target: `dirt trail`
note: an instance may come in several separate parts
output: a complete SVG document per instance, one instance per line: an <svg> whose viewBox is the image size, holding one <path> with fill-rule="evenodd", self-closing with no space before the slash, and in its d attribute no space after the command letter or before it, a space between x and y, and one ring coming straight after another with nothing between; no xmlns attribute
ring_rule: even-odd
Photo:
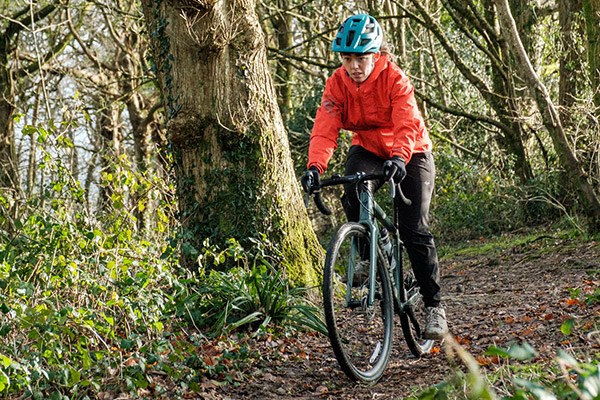
<svg viewBox="0 0 600 400"><path fill-rule="evenodd" d="M600 311L598 304L591 307L572 297L571 288L583 288L580 299L589 291L600 286L600 246L597 242L579 243L546 237L508 249L493 249L482 255L441 258L444 298L450 329L456 340L475 357L484 370L492 371L498 368L497 360L484 354L490 345L505 347L517 341L526 341L540 353L539 362L551 362L558 348L566 348L578 353L598 354L600 344L588 335L576 333L591 329L589 323L598 328ZM444 380L450 375L451 367L443 345L436 348L437 352L420 359L413 359L403 343L399 325L394 343L396 350L382 380L372 387L350 382L338 367L326 337L315 335L304 335L281 342L262 343L263 362L255 367L248 378L239 386L215 387L205 393L202 399L400 399ZM568 337L561 333L560 327L567 318L575 318L576 324L573 334Z"/></svg>

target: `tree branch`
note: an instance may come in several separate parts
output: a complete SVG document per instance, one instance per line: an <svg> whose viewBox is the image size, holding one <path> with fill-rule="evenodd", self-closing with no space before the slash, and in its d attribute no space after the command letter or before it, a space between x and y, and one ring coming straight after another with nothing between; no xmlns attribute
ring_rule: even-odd
<svg viewBox="0 0 600 400"><path fill-rule="evenodd" d="M425 102L429 105L443 112L449 113L449 114L466 118L475 122L480 122L492 125L503 131L509 130L509 127L497 120L485 115L472 113L440 104L416 89L415 88L415 93L421 100Z"/></svg>
<svg viewBox="0 0 600 400"><path fill-rule="evenodd" d="M490 104L494 104L494 97L496 96L490 88L486 85L484 81L477 76L462 60L443 32L436 20L435 22L421 4L419 0L410 0L417 9L423 18L424 27L432 31L442 46L446 51L448 55L458 69L467 80L477 88L482 95Z"/></svg>
<svg viewBox="0 0 600 400"><path fill-rule="evenodd" d="M72 34L67 34L62 40L55 45L38 61L33 62L26 67L22 68L18 70L18 77L24 77L37 71L44 65L53 59L65 49L69 43L71 43L73 36Z"/></svg>
<svg viewBox="0 0 600 400"><path fill-rule="evenodd" d="M10 22L5 32L5 36L10 36L14 35L18 33L48 16L56 9L56 5L50 4L39 10L31 15L29 6L24 8L18 12L11 18L7 18ZM18 20L21 16L22 18ZM27 16L22 17L24 15Z"/></svg>
<svg viewBox="0 0 600 400"><path fill-rule="evenodd" d="M267 47L268 51L275 53L283 57L306 63L310 65L316 66L322 68L328 69L330 70L335 69L340 66L338 65L320 63L303 57L297 56L293 54L271 47Z"/></svg>
<svg viewBox="0 0 600 400"><path fill-rule="evenodd" d="M457 2L453 0L451 5L448 0L444 0L444 5L450 16L462 33L470 39L473 44L485 54L495 64L498 71L502 71L502 67L503 63L499 57L490 50L493 46L493 42L497 43L499 39L497 36L485 22L482 22L478 15L474 15L466 9L461 7L457 8L455 3ZM473 27L476 29L487 44L487 47L482 44L468 29ZM507 78L503 75L505 79Z"/></svg>
<svg viewBox="0 0 600 400"><path fill-rule="evenodd" d="M116 71L116 67L107 64L102 62L93 54L85 43L84 43L79 34L76 27L73 24L70 11L67 6L67 23L70 31L73 36L79 45L86 56L95 64L100 68L104 68L112 71Z"/></svg>

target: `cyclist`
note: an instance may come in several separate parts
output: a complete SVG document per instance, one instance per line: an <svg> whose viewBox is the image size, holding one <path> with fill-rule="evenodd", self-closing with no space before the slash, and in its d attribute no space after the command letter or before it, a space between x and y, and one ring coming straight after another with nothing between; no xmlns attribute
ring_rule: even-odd
<svg viewBox="0 0 600 400"><path fill-rule="evenodd" d="M413 201L411 206L396 204L400 222L399 231L406 248L427 309L425 338L439 340L448 332L445 311L441 305L438 257L433 237L429 229L429 208L434 186L435 166L431 151L432 144L414 96L414 89L407 76L392 60L393 56L383 41L383 32L375 18L367 14L356 14L346 19L340 27L332 44L332 51L340 54L342 65L328 78L311 134L308 155L307 172L303 177L304 188L312 184L306 181L318 182L336 148L340 129L351 131L353 135L345 166L345 175L353 174L358 172L375 173L382 171L402 187L404 194ZM358 221L360 205L355 188L346 187L342 200L345 213L349 221ZM379 182L373 190L377 190L385 182Z"/></svg>

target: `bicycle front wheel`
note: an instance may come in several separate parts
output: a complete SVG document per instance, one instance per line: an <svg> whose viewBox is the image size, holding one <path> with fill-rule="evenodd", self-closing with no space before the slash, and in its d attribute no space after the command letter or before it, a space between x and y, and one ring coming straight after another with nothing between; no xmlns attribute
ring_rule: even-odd
<svg viewBox="0 0 600 400"><path fill-rule="evenodd" d="M365 249L369 248L370 239L368 231L363 225L356 223L343 224L331 241L327 251L323 279L323 290L324 310L329 337L336 359L347 376L353 380L374 383L381 377L389 360L393 338L393 319L394 315L391 285L386 261L380 247L378 257L379 262L375 269L374 302L369 305L370 290L369 277L359 273L352 274L361 262L361 252L364 258Z"/></svg>

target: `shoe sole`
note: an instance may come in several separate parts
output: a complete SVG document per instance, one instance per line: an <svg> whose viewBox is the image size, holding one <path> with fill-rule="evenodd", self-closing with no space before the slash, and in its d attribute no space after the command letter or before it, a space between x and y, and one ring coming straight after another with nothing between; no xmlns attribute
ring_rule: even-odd
<svg viewBox="0 0 600 400"><path fill-rule="evenodd" d="M436 334L429 334L425 333L423 334L423 338L427 340L440 340L444 339L448 332L444 332L446 333Z"/></svg>

